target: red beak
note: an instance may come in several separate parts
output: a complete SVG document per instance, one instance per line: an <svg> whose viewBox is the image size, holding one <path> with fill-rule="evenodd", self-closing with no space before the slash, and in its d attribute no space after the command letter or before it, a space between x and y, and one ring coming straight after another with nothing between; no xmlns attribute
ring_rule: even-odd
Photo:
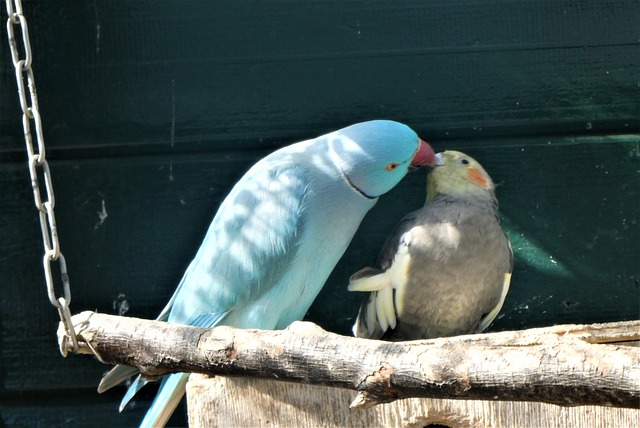
<svg viewBox="0 0 640 428"><path fill-rule="evenodd" d="M419 138L419 147L410 165L414 167L429 166L435 166L436 162L435 153L432 147L427 143Z"/></svg>

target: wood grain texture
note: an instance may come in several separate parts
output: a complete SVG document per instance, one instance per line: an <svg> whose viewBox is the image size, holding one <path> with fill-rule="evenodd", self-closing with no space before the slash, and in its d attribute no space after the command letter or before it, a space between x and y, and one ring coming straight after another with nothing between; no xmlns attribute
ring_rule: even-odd
<svg viewBox="0 0 640 428"><path fill-rule="evenodd" d="M80 344L79 353L94 355L105 364L125 364L138 368L149 380L173 372L185 372L263 378L353 389L359 392L351 407L364 408L409 397L452 398L534 401L568 405L596 405L636 408L640 401L640 348L619 345L615 342L640 340L640 321L589 325L567 325L512 332L462 336L410 342L386 342L347 337L328 332L309 322L295 322L282 331L246 330L223 326L207 329L126 317L118 317L86 311L72 317ZM57 331L61 346L69 346L62 323Z"/></svg>
<svg viewBox="0 0 640 428"><path fill-rule="evenodd" d="M637 1L586 0L581 2L548 0L506 0L447 2L345 2L321 1L310 4L287 1L268 2L138 1L133 5L122 1L96 1L79 7L72 1L53 3L39 0L28 4L39 90L49 145L62 150L88 147L110 154L117 148L123 152L229 148L230 142L241 140L246 147L257 148L281 138L302 138L361 120L382 117L400 119L433 138L560 133L631 132L638 126L636 76L640 73L637 52L639 9ZM1 112L14 112L17 105L9 61L3 61ZM0 113L8 149L22 151L20 123ZM58 25L49 25L53 16Z"/></svg>
<svg viewBox="0 0 640 428"><path fill-rule="evenodd" d="M409 398L363 410L349 410L349 405L356 393L344 389L298 384L262 379L230 378L192 374L187 385L189 427L298 427L309 426L336 427L396 427L419 428L435 424L453 428L518 427L562 428L621 428L638 426L640 422L640 410L626 409L595 406L580 406L566 407L543 403L498 401Z"/></svg>

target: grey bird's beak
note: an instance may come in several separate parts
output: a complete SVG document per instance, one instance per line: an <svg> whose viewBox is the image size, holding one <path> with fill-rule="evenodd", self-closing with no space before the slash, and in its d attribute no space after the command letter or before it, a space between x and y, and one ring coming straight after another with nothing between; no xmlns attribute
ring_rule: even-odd
<svg viewBox="0 0 640 428"><path fill-rule="evenodd" d="M445 162L442 153L437 153L435 156L435 166L441 166L445 165Z"/></svg>

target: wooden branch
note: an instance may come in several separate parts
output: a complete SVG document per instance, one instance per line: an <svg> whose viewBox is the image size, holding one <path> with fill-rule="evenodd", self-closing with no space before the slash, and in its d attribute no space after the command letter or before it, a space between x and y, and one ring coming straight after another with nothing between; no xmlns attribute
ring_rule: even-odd
<svg viewBox="0 0 640 428"><path fill-rule="evenodd" d="M283 331L242 330L223 326L210 329L183 326L154 321L85 312L72 317L81 345L81 353L95 354L103 363L132 365L151 377L173 372L187 372L275 379L317 385L340 387L360 391L352 407L360 408L408 397L455 398L494 400L535 401L565 405L595 405L640 408L640 348L615 344L621 341L636 341L640 339L640 321L587 325L574 325L409 342L384 342L352 338L329 333L310 323L298 322ZM58 336L63 340L63 327Z"/></svg>

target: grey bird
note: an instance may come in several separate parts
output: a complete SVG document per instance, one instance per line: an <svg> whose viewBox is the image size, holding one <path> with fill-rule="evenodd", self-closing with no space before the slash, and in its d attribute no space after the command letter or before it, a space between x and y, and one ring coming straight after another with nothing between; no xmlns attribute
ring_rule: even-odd
<svg viewBox="0 0 640 428"><path fill-rule="evenodd" d="M498 217L498 202L495 195L495 185L485 170L476 160L461 152L445 151L436 155L436 166L427 177L427 200L423 207L405 216L385 242L379 256L379 268L366 267L351 275L348 291L368 292L361 306L353 331L356 337L396 341L424 339L481 332L491 324L501 309L508 291L513 267L513 254L508 238L501 228Z"/></svg>

